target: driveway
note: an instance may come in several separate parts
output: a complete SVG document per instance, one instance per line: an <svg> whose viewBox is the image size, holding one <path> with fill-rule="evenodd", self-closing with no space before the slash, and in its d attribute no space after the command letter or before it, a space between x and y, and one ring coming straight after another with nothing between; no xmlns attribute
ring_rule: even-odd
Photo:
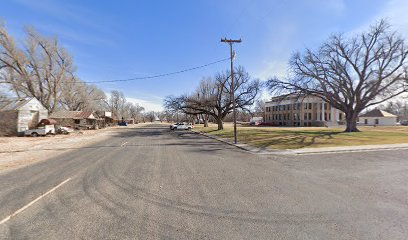
<svg viewBox="0 0 408 240"><path fill-rule="evenodd" d="M184 131L173 132L161 125L151 125L135 129L119 130L108 139L32 165L0 174L0 239L325 239L405 239L408 234L408 150L338 154L294 156L268 156L251 154L202 136Z"/></svg>

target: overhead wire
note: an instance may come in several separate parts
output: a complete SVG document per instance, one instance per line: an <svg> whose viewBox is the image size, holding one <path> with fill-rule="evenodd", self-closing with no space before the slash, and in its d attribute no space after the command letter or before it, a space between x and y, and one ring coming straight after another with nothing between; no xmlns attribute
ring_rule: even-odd
<svg viewBox="0 0 408 240"><path fill-rule="evenodd" d="M227 58L219 60L213 62L198 66L181 70L173 72L166 73L155 75L141 77L137 77L124 79L104 80L98 81L83 81L82 83L92 84L99 83L121 82L133 81L138 80L150 79L163 77L167 76L174 75L186 72L191 71L202 68L206 67L222 62L229 60L230 60L230 57Z"/></svg>

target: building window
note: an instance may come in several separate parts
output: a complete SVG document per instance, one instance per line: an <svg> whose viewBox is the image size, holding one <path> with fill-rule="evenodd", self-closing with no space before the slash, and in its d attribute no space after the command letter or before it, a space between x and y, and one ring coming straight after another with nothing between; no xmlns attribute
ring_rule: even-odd
<svg viewBox="0 0 408 240"><path fill-rule="evenodd" d="M304 109L307 109L308 108L308 104L306 102L304 105Z"/></svg>
<svg viewBox="0 0 408 240"><path fill-rule="evenodd" d="M312 103L309 103L308 105L309 109L312 109Z"/></svg>
<svg viewBox="0 0 408 240"><path fill-rule="evenodd" d="M79 119L75 119L74 122L76 124L80 124L80 120Z"/></svg>
<svg viewBox="0 0 408 240"><path fill-rule="evenodd" d="M304 113L304 120L307 120L307 113Z"/></svg>
<svg viewBox="0 0 408 240"><path fill-rule="evenodd" d="M368 124L368 119L364 119L364 124L368 125L366 124Z"/></svg>
<svg viewBox="0 0 408 240"><path fill-rule="evenodd" d="M308 119L311 120L312 120L312 113L308 113Z"/></svg>
<svg viewBox="0 0 408 240"><path fill-rule="evenodd" d="M375 124L378 125L379 123L379 119L375 119Z"/></svg>
<svg viewBox="0 0 408 240"><path fill-rule="evenodd" d="M342 119L342 115L343 114L339 113L339 118L340 122Z"/></svg>

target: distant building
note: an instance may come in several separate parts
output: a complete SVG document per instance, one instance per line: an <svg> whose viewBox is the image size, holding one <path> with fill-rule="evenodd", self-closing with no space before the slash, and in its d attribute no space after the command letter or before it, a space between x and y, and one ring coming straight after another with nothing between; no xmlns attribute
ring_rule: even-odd
<svg viewBox="0 0 408 240"><path fill-rule="evenodd" d="M396 125L397 121L397 116L387 112L377 109L373 110L359 116L359 120L360 124L371 126L377 125L382 126L392 126Z"/></svg>
<svg viewBox="0 0 408 240"><path fill-rule="evenodd" d="M9 136L14 135L22 135L24 131L29 129L36 128L38 124L42 119L46 119L48 116L48 111L41 103L38 99L34 98L24 98L20 99L8 100L0 102L0 134Z"/></svg>
<svg viewBox="0 0 408 240"><path fill-rule="evenodd" d="M265 103L265 122L278 126L336 126L344 124L345 116L343 112L335 108L320 98L313 96L300 96L296 94L274 97L269 101Z"/></svg>
<svg viewBox="0 0 408 240"><path fill-rule="evenodd" d="M51 114L49 118L56 120L57 124L57 125L71 127L77 129L91 129L96 127L98 118L95 116L93 112L89 111L58 111L60 112L55 112Z"/></svg>
<svg viewBox="0 0 408 240"><path fill-rule="evenodd" d="M112 126L114 124L114 120L111 112L103 111L97 111L93 113L98 120L97 122L98 124L98 128L104 128L108 126Z"/></svg>

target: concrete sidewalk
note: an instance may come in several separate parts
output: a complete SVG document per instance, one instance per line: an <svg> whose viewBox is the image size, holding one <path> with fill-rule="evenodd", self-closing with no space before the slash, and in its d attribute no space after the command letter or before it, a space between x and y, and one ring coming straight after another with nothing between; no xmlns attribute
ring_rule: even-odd
<svg viewBox="0 0 408 240"><path fill-rule="evenodd" d="M235 144L231 141L203 133L199 132L193 130L192 132L208 137L213 139L236 147L242 150L255 154L265 154L288 155L295 155L318 154L338 153L351 152L376 151L385 150L389 150L408 149L408 143L396 144L367 145L348 146L330 147L315 148L311 148L293 149L295 150L288 149L284 150L276 149L277 150L266 148L259 148L242 143Z"/></svg>

